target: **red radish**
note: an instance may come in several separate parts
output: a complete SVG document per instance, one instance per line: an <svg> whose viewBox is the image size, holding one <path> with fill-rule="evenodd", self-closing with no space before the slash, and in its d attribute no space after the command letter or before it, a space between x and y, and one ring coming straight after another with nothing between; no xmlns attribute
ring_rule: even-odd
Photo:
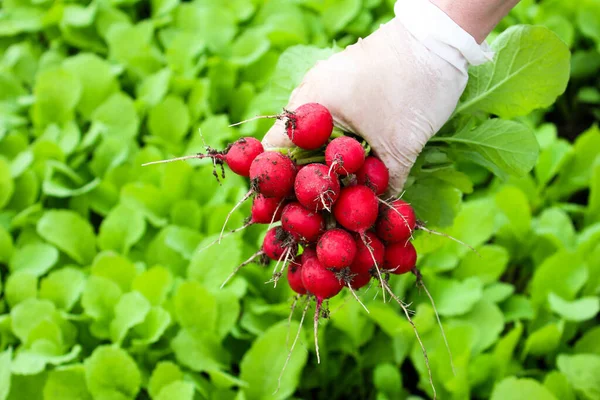
<svg viewBox="0 0 600 400"><path fill-rule="evenodd" d="M383 263L385 249L383 244L373 232L367 232L364 236L364 240L360 237L356 237L356 245L357 251L353 262L350 267L350 268L353 273L362 274L369 273L375 266L375 264L380 265ZM366 246L369 245L371 249Z"/></svg>
<svg viewBox="0 0 600 400"><path fill-rule="evenodd" d="M316 250L319 261L327 268L332 268L338 270L349 266L353 261L356 254L357 248L355 241L352 235L343 229L335 228L327 231L322 235L317 244Z"/></svg>
<svg viewBox="0 0 600 400"><path fill-rule="evenodd" d="M309 103L299 106L295 111L285 111L283 115L285 119L285 123L287 135L294 144L303 149L310 150L317 149L325 144L328 140L333 130L333 119L328 109L322 105L317 103Z"/></svg>
<svg viewBox="0 0 600 400"><path fill-rule="evenodd" d="M340 194L340 185L339 180L336 174L330 171L328 167L322 164L311 164L298 171L294 185L294 189L296 197L301 204L308 209L318 211L325 209L330 210Z"/></svg>
<svg viewBox="0 0 600 400"><path fill-rule="evenodd" d="M258 194L254 198L251 210L251 216L250 223L268 224L280 220L283 207L283 199L268 197Z"/></svg>
<svg viewBox="0 0 600 400"><path fill-rule="evenodd" d="M354 290L358 290L363 287L367 285L370 281L372 277L370 273L358 273L353 276L349 285Z"/></svg>
<svg viewBox="0 0 600 400"><path fill-rule="evenodd" d="M289 157L277 152L268 151L260 154L255 158L250 167L250 173L249 175L253 189L266 197L284 198L291 191L294 185L294 180L296 176L296 168L293 162Z"/></svg>
<svg viewBox="0 0 600 400"><path fill-rule="evenodd" d="M291 235L279 226L277 226L268 230L264 238L263 243L262 250L266 256L273 260L277 261L281 259L286 252L291 252L293 257L296 255L297 245L295 241Z"/></svg>
<svg viewBox="0 0 600 400"><path fill-rule="evenodd" d="M142 166L191 159L196 159L213 158L215 165L226 163L234 173L245 177L249 177L251 164L258 155L263 153L264 149L261 142L255 138L251 137L244 137L231 144L223 151L218 151L207 146L206 147L207 154L198 153L194 155L184 156L166 160L155 161L142 164ZM214 174L219 178L215 170Z"/></svg>
<svg viewBox="0 0 600 400"><path fill-rule="evenodd" d="M281 220L283 229L294 237L297 241L305 243L315 243L324 230L325 226L325 222L323 216L319 213L311 211L305 208L297 202L293 202L286 205L282 212Z"/></svg>
<svg viewBox="0 0 600 400"><path fill-rule="evenodd" d="M235 142L226 150L225 161L231 170L235 173L248 178L250 171L250 167L255 158L260 154L264 152L264 149L261 142L255 138L251 137L239 138L236 142Z"/></svg>
<svg viewBox="0 0 600 400"><path fill-rule="evenodd" d="M362 185L357 185L342 189L339 197L333 208L333 213L338 223L348 230L362 234L374 224L377 219L378 209L378 201L374 192L367 187Z"/></svg>
<svg viewBox="0 0 600 400"><path fill-rule="evenodd" d="M306 290L302 282L302 266L299 260L298 261L294 261L290 262L288 266L287 277L290 288L297 293L301 295L306 294Z"/></svg>
<svg viewBox="0 0 600 400"><path fill-rule="evenodd" d="M389 171L383 162L377 158L369 155L365 160L363 165L356 173L357 182L368 187L374 191L376 195L384 194L387 189L389 181Z"/></svg>
<svg viewBox="0 0 600 400"><path fill-rule="evenodd" d="M333 297L339 293L344 286L344 282L339 279L335 273L325 268L314 255L314 251L305 251L301 256L302 263L301 270L302 282L307 292L315 296L316 300L316 307L314 317L314 329L315 347L318 363L320 363L320 359L318 343L318 321L323 300Z"/></svg>
<svg viewBox="0 0 600 400"><path fill-rule="evenodd" d="M333 139L327 146L325 152L325 157L326 163L329 167L333 166L333 170L340 175L348 175L357 172L362 166L365 160L365 152L361 144L356 139L345 136L344 136Z"/></svg>
<svg viewBox="0 0 600 400"><path fill-rule="evenodd" d="M389 204L382 204L380 214L377 222L376 229L377 235L383 240L389 243L404 242L410 238L416 225L416 217L413 209L409 204L402 200L398 199Z"/></svg>
<svg viewBox="0 0 600 400"><path fill-rule="evenodd" d="M310 258L316 258L317 256L316 249L313 247L305 247L303 250L303 252L300 257L301 257L301 261L300 259L301 264L303 263L305 259Z"/></svg>
<svg viewBox="0 0 600 400"><path fill-rule="evenodd" d="M417 254L415 249L411 242L406 242L404 243L400 242L398 243L391 243L386 246L384 260L384 268L390 272L396 274L403 274L412 270L416 264Z"/></svg>
<svg viewBox="0 0 600 400"><path fill-rule="evenodd" d="M317 299L321 301L335 296L343 289L343 282L336 277L335 273L325 268L316 257L302 257L302 263L301 270L302 282L306 290L310 293L316 296Z"/></svg>

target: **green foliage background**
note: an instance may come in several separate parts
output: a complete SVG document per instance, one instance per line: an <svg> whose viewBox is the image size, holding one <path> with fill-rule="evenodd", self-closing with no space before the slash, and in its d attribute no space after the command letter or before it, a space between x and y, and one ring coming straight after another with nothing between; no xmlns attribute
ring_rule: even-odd
<svg viewBox="0 0 600 400"><path fill-rule="evenodd" d="M275 389L305 303L299 302L291 324L287 320L293 295L285 285L265 285L272 271L251 265L222 290L218 288L233 268L259 248L264 228L254 227L203 252L197 251L213 240L229 210L246 191L246 182L230 173L219 187L207 162L194 161L141 168L143 162L204 150L199 129L210 146L220 148L242 135L262 136L271 122L259 120L234 130L228 124L250 116L279 112L293 88L314 62L368 34L393 16L391 0L246 0L181 2L177 0L97 0L87 1L3 0L0 15L0 400L143 399L385 399L428 398L432 395L423 359L412 330L395 304L383 303L375 285L360 294L370 310L369 315L347 295L330 301L330 319L320 324L321 365L316 364L310 326L305 326L275 395ZM445 238L420 233L416 238L420 266L442 319L454 358L454 375L431 306L410 275L392 278L395 293L409 302L427 350L439 399L600 399L600 328L598 324L600 279L600 119L600 1L523 0L489 37L497 56L494 62L470 69L470 83L452 119L426 148L413 170L405 194L424 221L476 247L482 257ZM239 227L248 213L247 204L233 214L229 227Z"/></svg>

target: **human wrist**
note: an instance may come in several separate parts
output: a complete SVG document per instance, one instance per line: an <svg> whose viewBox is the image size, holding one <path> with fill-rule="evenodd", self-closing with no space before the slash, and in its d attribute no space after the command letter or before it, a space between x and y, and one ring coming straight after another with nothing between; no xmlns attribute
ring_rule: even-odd
<svg viewBox="0 0 600 400"><path fill-rule="evenodd" d="M493 59L493 53L489 48L486 43L478 44L472 35L459 25L447 14L430 0L397 0L394 9L397 19L409 33L430 50L465 74L467 69L468 65L478 65Z"/></svg>
<svg viewBox="0 0 600 400"><path fill-rule="evenodd" d="M428 0L440 9L474 38L480 45L500 21L521 0Z"/></svg>

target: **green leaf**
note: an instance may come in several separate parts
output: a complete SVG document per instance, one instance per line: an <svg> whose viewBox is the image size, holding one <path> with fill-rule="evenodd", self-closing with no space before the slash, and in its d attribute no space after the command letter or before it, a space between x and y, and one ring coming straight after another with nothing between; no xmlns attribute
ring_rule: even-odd
<svg viewBox="0 0 600 400"><path fill-rule="evenodd" d="M460 208L462 193L452 185L446 183L437 179L429 178L417 180L411 187L407 187L403 198L414 206L416 215L421 219L433 226L447 226L451 225Z"/></svg>
<svg viewBox="0 0 600 400"><path fill-rule="evenodd" d="M600 146L600 129L595 123L586 131L578 135L573 146L573 154L569 161L565 164L559 174L558 180L551 187L556 191L558 196L566 196L579 190L586 188L590 185L591 176L594 170L593 166L598 158L598 152L594 150Z"/></svg>
<svg viewBox="0 0 600 400"><path fill-rule="evenodd" d="M171 80L172 72L170 68L165 68L143 79L139 85L136 88L137 101L148 107L152 107L161 102L164 97L168 92L169 86Z"/></svg>
<svg viewBox="0 0 600 400"><path fill-rule="evenodd" d="M600 19L597 14L600 12L600 7L595 1L590 1L582 3L577 14L577 24L583 35L595 41L598 50L600 47Z"/></svg>
<svg viewBox="0 0 600 400"><path fill-rule="evenodd" d="M218 340L212 332L205 332L193 334L182 328L171 342L171 347L179 364L197 372L206 371L223 368L227 361L227 352L223 349Z"/></svg>
<svg viewBox="0 0 600 400"><path fill-rule="evenodd" d="M200 6L193 4L182 4L178 6L174 12L174 22L175 26L185 31L192 32L204 41L211 51L218 53L221 49L231 42L237 31L234 14L228 9L211 3L210 5Z"/></svg>
<svg viewBox="0 0 600 400"><path fill-rule="evenodd" d="M469 277L476 276L485 284L493 283L505 272L509 259L509 255L506 249L500 246L494 245L484 245L478 249L478 253L471 252L467 253L453 273L455 277L462 280Z"/></svg>
<svg viewBox="0 0 600 400"><path fill-rule="evenodd" d="M21 375L13 374L11 381L11 390L7 399L8 400L43 400L43 391L39 389L44 386L47 376L46 372L34 375Z"/></svg>
<svg viewBox="0 0 600 400"><path fill-rule="evenodd" d="M90 224L78 214L72 211L62 210L52 210L44 213L44 214L37 224L37 230L38 234L51 244L53 244L80 264L87 264L91 262L96 253L94 232Z"/></svg>
<svg viewBox="0 0 600 400"><path fill-rule="evenodd" d="M153 185L142 183L129 183L122 187L121 192L121 200L122 204L130 208L134 208L143 213L152 225L160 227L166 225L167 221L165 218L168 212L168 204L160 191Z"/></svg>
<svg viewBox="0 0 600 400"><path fill-rule="evenodd" d="M539 305L546 302L548 294L553 292L566 300L573 300L576 294L583 286L587 279L587 270L580 257L576 254L565 251L560 251L549 257L536 269L530 283L531 298L534 305ZM568 268L563 267L568 265Z"/></svg>
<svg viewBox="0 0 600 400"><path fill-rule="evenodd" d="M43 390L44 400L93 400L88 390L85 377L85 368L80 364L70 366L50 371Z"/></svg>
<svg viewBox="0 0 600 400"><path fill-rule="evenodd" d="M73 118L73 113L75 108L78 103L82 93L82 86L80 81L77 76L65 69L55 68L40 72L37 76L34 91L35 101L32 112L32 118L35 125L40 127L44 127L51 123L55 123L62 124Z"/></svg>
<svg viewBox="0 0 600 400"><path fill-rule="evenodd" d="M120 204L113 208L100 225L98 237L98 245L101 250L113 250L122 254L126 255L134 244L138 242L144 234L146 230L146 223L144 219L144 215L137 209Z"/></svg>
<svg viewBox="0 0 600 400"><path fill-rule="evenodd" d="M78 269L71 267L66 267L52 272L46 277L41 280L39 295L40 299L46 299L52 301L56 307L65 311L70 311L78 300L84 289L86 279L84 273Z"/></svg>
<svg viewBox="0 0 600 400"><path fill-rule="evenodd" d="M13 307L10 313L13 333L23 342L27 342L29 336L32 331L46 319L51 319L55 312L55 308L54 304L46 300L28 299Z"/></svg>
<svg viewBox="0 0 600 400"><path fill-rule="evenodd" d="M125 94L121 92L116 92L106 99L101 105L96 108L91 117L94 124L98 126L104 136L109 137L114 137L122 139L128 139L132 138L138 133L138 129L140 122L135 107L134 102Z"/></svg>
<svg viewBox="0 0 600 400"><path fill-rule="evenodd" d="M81 53L73 57L66 59L63 64L64 68L78 78L81 83L82 90L77 109L84 117L89 118L97 107L101 104L111 95L119 90L119 85L114 75L111 65L101 58L94 54L88 53Z"/></svg>
<svg viewBox="0 0 600 400"><path fill-rule="evenodd" d="M534 232L538 235L547 239L555 245L557 249L574 249L575 245L575 229L571 220L571 219L567 213L557 208L547 208L538 217L534 225Z"/></svg>
<svg viewBox="0 0 600 400"><path fill-rule="evenodd" d="M109 58L116 61L127 68L130 73L137 78L146 76L154 73L162 67L161 53L153 46L154 26L152 20L143 20L134 25L119 23L114 24L107 32L106 37L109 49Z"/></svg>
<svg viewBox="0 0 600 400"><path fill-rule="evenodd" d="M504 226L502 227L504 235L508 233L516 238L520 242L524 242L529 234L531 226L531 211L527 197L521 190L513 186L505 186L498 191L494 196L496 205L502 213L505 220Z"/></svg>
<svg viewBox="0 0 600 400"><path fill-rule="evenodd" d="M171 314L161 307L152 307L146 316L143 322L133 327L133 331L136 337L131 341L135 345L148 345L157 342L169 326L171 323Z"/></svg>
<svg viewBox="0 0 600 400"><path fill-rule="evenodd" d="M114 308L118 301L122 293L118 285L109 279L95 276L92 276L87 280L81 302L85 315L92 317L96 321L96 325L92 325L92 330L95 336L105 338L109 338L109 330L108 326L114 315Z"/></svg>
<svg viewBox="0 0 600 400"><path fill-rule="evenodd" d="M573 153L572 147L566 140L557 140L542 151L538 160L535 166L535 174L540 185L544 186L549 183L552 178L557 175L561 169L570 159Z"/></svg>
<svg viewBox="0 0 600 400"><path fill-rule="evenodd" d="M540 400L558 400L552 393L538 382L532 379L526 378L520 378L510 377L503 380L495 386L491 396L491 400L503 400L507 399L516 400L529 400L533 399Z"/></svg>
<svg viewBox="0 0 600 400"><path fill-rule="evenodd" d="M5 400L10 392L11 374L11 366L12 350L13 349L9 348L0 353L0 400Z"/></svg>
<svg viewBox="0 0 600 400"><path fill-rule="evenodd" d="M486 301L480 301L466 314L455 320L464 323L468 323L475 328L476 333L476 339L473 344L472 351L474 355L482 352L494 344L498 339L504 328L504 317L500 309L493 303Z"/></svg>
<svg viewBox="0 0 600 400"><path fill-rule="evenodd" d="M150 110L148 118L148 128L151 134L159 137L169 142L179 142L185 135L189 129L190 119L188 108L180 97L170 95Z"/></svg>
<svg viewBox="0 0 600 400"><path fill-rule="evenodd" d="M37 278L35 275L28 272L16 272L9 275L5 285L5 297L9 305L13 307L22 302L28 299L35 298L37 295L37 287L38 283Z"/></svg>
<svg viewBox="0 0 600 400"><path fill-rule="evenodd" d="M505 321L508 322L514 321L522 319L528 320L532 320L535 315L535 311L532 306L531 301L527 297L520 295L515 295L510 297L502 307L503 308Z"/></svg>
<svg viewBox="0 0 600 400"><path fill-rule="evenodd" d="M151 0L152 12L152 16L155 17L167 14L175 8L179 4L180 0Z"/></svg>
<svg viewBox="0 0 600 400"><path fill-rule="evenodd" d="M169 384L163 388L155 399L158 400L170 400L174 399L187 400L192 400L194 396L195 389L194 385L190 382L182 381L176 381Z"/></svg>
<svg viewBox="0 0 600 400"><path fill-rule="evenodd" d="M428 287L430 292L436 303L438 313L443 316L454 316L464 314L470 311L482 297L483 284L477 277L468 278L462 282L438 277L434 279L428 279Z"/></svg>
<svg viewBox="0 0 600 400"><path fill-rule="evenodd" d="M391 364L387 363L377 365L373 373L373 382L378 391L386 394L391 399L401 395L402 381L399 369Z"/></svg>
<svg viewBox="0 0 600 400"><path fill-rule="evenodd" d="M524 355L530 354L536 356L544 356L555 351L560 343L564 328L564 323L561 321L557 323L551 323L544 326L530 334L527 338L523 354Z"/></svg>
<svg viewBox="0 0 600 400"><path fill-rule="evenodd" d="M329 34L333 36L333 35L338 33L345 27L361 12L362 4L362 0L326 0L322 10L322 22Z"/></svg>
<svg viewBox="0 0 600 400"><path fill-rule="evenodd" d="M558 36L545 27L521 25L511 27L498 36L491 46L496 53L494 61L469 69L469 82L455 113L467 112L474 113L480 111L495 114L504 118L526 115L535 109L550 106L565 89L569 78L570 56L569 49Z"/></svg>
<svg viewBox="0 0 600 400"><path fill-rule="evenodd" d="M553 311L566 320L571 321L580 322L594 318L600 310L600 299L597 297L585 297L572 301L566 301L559 296L553 293L548 293L548 300L551 310Z"/></svg>
<svg viewBox="0 0 600 400"><path fill-rule="evenodd" d="M43 193L51 196L60 197L76 197L88 193L100 184L100 179L96 178L86 182L80 175L65 164L54 160L46 161L47 167L42 187Z"/></svg>
<svg viewBox="0 0 600 400"><path fill-rule="evenodd" d="M9 260L10 260L13 254L14 250L13 240L10 234L4 227L0 225L0 263L9 264Z"/></svg>
<svg viewBox="0 0 600 400"><path fill-rule="evenodd" d="M596 354L600 356L600 325L591 329L587 330L584 334L576 343L574 348L577 353L592 353Z"/></svg>
<svg viewBox="0 0 600 400"><path fill-rule="evenodd" d="M119 348L108 346L101 346L96 348L90 357L85 360L85 365L86 381L90 392L94 398L133 399L138 393L141 383L141 374L134 360L123 350Z"/></svg>
<svg viewBox="0 0 600 400"><path fill-rule="evenodd" d="M10 270L13 272L21 271L31 273L32 275L39 276L43 275L51 269L55 265L58 260L59 254L58 250L53 246L43 243L32 243L17 249L14 253L9 263Z"/></svg>
<svg viewBox="0 0 600 400"><path fill-rule="evenodd" d="M10 168L11 172L11 176L14 178L18 178L32 163L34 158L33 152L29 149L18 154L11 162Z"/></svg>
<svg viewBox="0 0 600 400"><path fill-rule="evenodd" d="M173 300L174 304L177 321L182 327L193 333L203 331L214 332L216 327L217 315L217 305L215 297L199 283L194 281L186 281L179 286Z"/></svg>
<svg viewBox="0 0 600 400"><path fill-rule="evenodd" d="M157 364L150 377L148 384L148 392L152 398L156 398L162 389L172 383L178 381L183 380L184 376L183 373L177 364L169 361L162 361Z"/></svg>
<svg viewBox="0 0 600 400"><path fill-rule="evenodd" d="M247 400L272 398L270 399L285 399L294 393L300 381L300 375L307 360L306 351L299 346L295 347L286 368L281 377L281 383L278 387L279 371L282 371L285 361L288 356L288 348L285 343L288 332L296 332L299 328L298 323L293 322L288 326L287 322L282 322L271 327L253 343L242 359L240 366L240 378L250 385L244 390ZM305 342L301 331L300 343Z"/></svg>
<svg viewBox="0 0 600 400"><path fill-rule="evenodd" d="M155 266L137 275L134 279L131 286L133 290L135 290L141 293L148 299L151 304L156 306L164 303L171 288L173 282L173 278L170 272L162 266Z"/></svg>
<svg viewBox="0 0 600 400"><path fill-rule="evenodd" d="M453 136L446 137L442 136L431 139L435 142L448 142L458 157L471 161L485 167L501 178L506 178L510 175L519 177L529 172L534 166L538 156L539 148L534 132L525 125L517 122L499 119L489 119L475 129L464 128Z"/></svg>
<svg viewBox="0 0 600 400"><path fill-rule="evenodd" d="M515 289L513 285L501 282L495 282L490 284L484 289L483 294L483 298L494 303L498 303L502 302L508 298L514 293Z"/></svg>
<svg viewBox="0 0 600 400"><path fill-rule="evenodd" d="M143 322L150 311L151 306L147 299L140 293L134 291L122 295L115 306L114 312L115 316L110 325L111 340L115 343L119 344L124 340L127 333L134 326Z"/></svg>
<svg viewBox="0 0 600 400"><path fill-rule="evenodd" d="M586 223L589 224L600 222L600 158L598 158L593 168L590 185L590 191L588 203L588 209L586 215Z"/></svg>
<svg viewBox="0 0 600 400"><path fill-rule="evenodd" d="M576 400L575 394L572 387L570 385L566 376L558 371L551 371L544 379L544 386L549 390L555 395L557 399L566 400Z"/></svg>
<svg viewBox="0 0 600 400"><path fill-rule="evenodd" d="M109 279L118 284L123 292L127 292L131 287L133 280L137 274L136 268L132 261L111 251L99 253L95 258L91 268L91 274Z"/></svg>
<svg viewBox="0 0 600 400"><path fill-rule="evenodd" d="M235 64L241 66L247 66L259 60L270 48L271 44L266 35L266 32L262 29L248 29L239 36L232 45L231 56L231 61Z"/></svg>
<svg viewBox="0 0 600 400"><path fill-rule="evenodd" d="M15 189L14 181L11 174L10 165L4 157L0 156L0 210L8 203L12 196Z"/></svg>
<svg viewBox="0 0 600 400"><path fill-rule="evenodd" d="M198 245L198 249L193 256L190 262L188 270L188 277L197 281L207 288L219 288L231 272L241 261L242 252L241 251L242 244L240 240L234 236L227 237L223 239L220 245L213 246L202 251L198 251L217 239L217 236L209 236ZM213 264L221 266L220 268L212 268ZM226 247L227 251L223 251Z"/></svg>
<svg viewBox="0 0 600 400"><path fill-rule="evenodd" d="M570 383L582 399L594 400L600 397L600 356L589 354L570 355L560 354L557 359L558 369L566 376Z"/></svg>

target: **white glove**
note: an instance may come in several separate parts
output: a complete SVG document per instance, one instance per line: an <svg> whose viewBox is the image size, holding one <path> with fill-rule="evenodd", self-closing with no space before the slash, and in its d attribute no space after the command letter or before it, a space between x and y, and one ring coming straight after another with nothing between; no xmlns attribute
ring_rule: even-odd
<svg viewBox="0 0 600 400"><path fill-rule="evenodd" d="M427 0L398 0L395 9L396 17L369 36L327 60L319 62L307 73L302 82L293 92L286 108L292 110L307 102L321 103L331 111L336 126L359 135L366 139L375 153L386 165L390 171L390 194L400 193L412 166L428 140L438 131L451 115L466 85L468 64L478 65L492 58L486 44L479 46L474 39L443 12ZM288 147L293 145L285 133L283 121L277 121L262 140L265 147Z"/></svg>

